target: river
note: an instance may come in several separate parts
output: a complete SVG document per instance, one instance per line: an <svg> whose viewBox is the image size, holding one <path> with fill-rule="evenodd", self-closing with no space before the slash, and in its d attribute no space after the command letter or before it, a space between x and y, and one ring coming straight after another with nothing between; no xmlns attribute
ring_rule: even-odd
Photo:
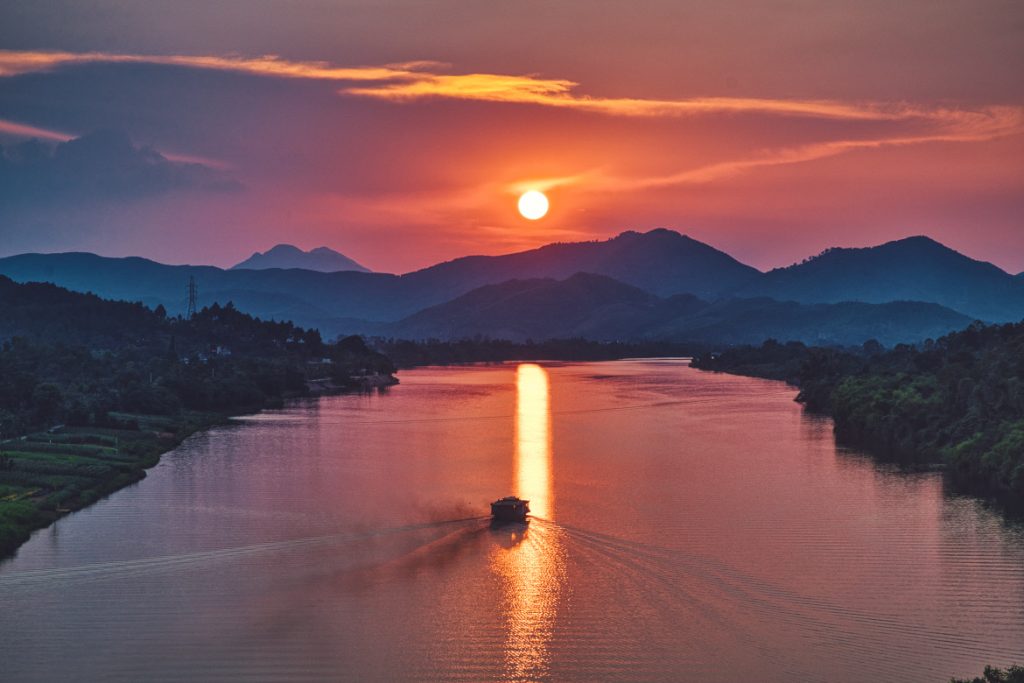
<svg viewBox="0 0 1024 683"><path fill-rule="evenodd" d="M296 402L190 437L139 482L36 533L14 558L0 564L0 678L7 680L312 680L803 681L941 681L1024 659L1024 532L971 498L951 496L937 473L902 473L834 444L830 421L806 414L783 383L693 371L685 361L664 359L593 363L553 363L418 369L401 373L401 385L376 393ZM490 500L513 493L529 499L535 518L527 525L492 529L485 518Z"/></svg>

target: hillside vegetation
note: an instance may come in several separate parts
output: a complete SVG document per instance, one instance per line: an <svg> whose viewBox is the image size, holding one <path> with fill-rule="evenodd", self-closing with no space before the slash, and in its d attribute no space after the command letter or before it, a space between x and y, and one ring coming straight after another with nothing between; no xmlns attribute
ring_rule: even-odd
<svg viewBox="0 0 1024 683"><path fill-rule="evenodd" d="M783 301L795 301L803 303L835 303L849 301L880 303L902 300L932 302L974 318L990 322L1012 322L1024 318L1024 283L990 263L974 260L927 237L917 236L866 248L833 248L793 266L773 270L749 282L736 292L737 296L761 296Z"/></svg>
<svg viewBox="0 0 1024 683"><path fill-rule="evenodd" d="M696 359L693 365L698 368L783 379L800 386L799 399L811 409L832 415L837 439L888 457L917 461L946 463L953 480L964 488L1003 497L1018 503L1024 502L1024 323L987 326L979 324L918 346L901 345L887 352L874 342L857 351L807 347L801 344L767 343L760 347L741 347Z"/></svg>
<svg viewBox="0 0 1024 683"><path fill-rule="evenodd" d="M198 312L192 319L170 318L159 307L155 312L139 304L106 301L95 296L70 292L49 284L17 284L0 276L0 556L24 542L30 530L138 479L167 450L194 431L236 414L279 404L285 397L393 382L391 362L355 337L327 345L315 330L306 330L287 322L260 321L229 306L214 305Z"/></svg>

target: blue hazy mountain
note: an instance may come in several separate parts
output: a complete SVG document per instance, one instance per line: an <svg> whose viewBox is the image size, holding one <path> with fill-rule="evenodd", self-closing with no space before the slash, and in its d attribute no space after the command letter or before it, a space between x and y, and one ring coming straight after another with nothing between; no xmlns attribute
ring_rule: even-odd
<svg viewBox="0 0 1024 683"><path fill-rule="evenodd" d="M456 339L481 336L519 341L567 337L582 337L598 340L635 340L644 339L709 342L726 344L759 343L770 338L801 341L811 344L859 345L871 337L887 345L935 338L971 324L971 318L936 304L918 302L807 304L760 299L729 299L710 303L688 294L663 298L605 276L579 273L564 280L543 279L513 280L500 284L483 286L451 301L424 310L395 323L368 327L365 332L414 339Z"/></svg>
<svg viewBox="0 0 1024 683"><path fill-rule="evenodd" d="M221 269L209 266L169 266L138 257L108 258L86 253L26 254L0 259L0 272L18 281L47 281L78 291L90 291L108 298L144 301L148 305L163 304L172 315L185 310L188 278L194 276L199 287L199 305L230 299L243 310L264 318L291 319L302 325L319 327L326 334L333 334L345 320L395 321L433 305L441 304L481 286L515 279L542 278L564 279L579 271L606 275L660 295L687 293L713 299L760 275L758 271L709 246L669 230L655 230L647 233L627 232L606 241L554 244L523 252L498 256L468 256L400 276L352 271L322 272L305 269Z"/></svg>
<svg viewBox="0 0 1024 683"><path fill-rule="evenodd" d="M326 247L319 247L306 251L289 244L279 244L264 252L257 252L245 260L235 265L232 269L247 269L262 270L274 268L287 269L304 269L323 272L349 271L370 272L370 270L341 253Z"/></svg>
<svg viewBox="0 0 1024 683"><path fill-rule="evenodd" d="M761 272L740 262L724 252L672 230L660 228L645 233L626 231L608 240L584 242L554 243L532 250L500 256L469 256L438 264L404 276L448 292L445 301L484 284L500 283L513 279L549 278L563 279L580 272L604 275L661 296L686 293L706 298L716 298L758 278Z"/></svg>
<svg viewBox="0 0 1024 683"><path fill-rule="evenodd" d="M348 271L323 272L307 269L222 269L209 266L171 266L140 258L107 258L88 253L26 254L0 259L0 273L19 281L44 281L109 298L164 305L171 315L185 312L189 277L197 279L200 306L231 301L240 309L266 319L289 320L306 327L317 327L328 337L402 321L410 325L435 325L436 316L410 320L415 314L470 294L480 316L490 297L504 296L506 323L497 324L501 306L488 313L488 330L528 325L510 320L517 315L524 321L545 310L542 295L574 302L591 320L563 308L563 330L557 336L594 330L614 339L618 334L676 335L675 323L682 317L660 307L693 299L720 307L724 323L707 320L702 325L729 338L743 336L743 315L748 329L785 339L825 339L831 333L814 320L832 321L848 330L834 336L853 339L860 324L865 335L908 340L960 323L951 313L991 321L1020 320L1024 315L1024 279L971 259L926 238L913 238L866 249L833 249L798 265L762 273L705 244L667 229L626 233L605 241L554 244L509 255L464 257L402 275ZM912 328L892 320L892 331L869 335L883 323L881 310L898 316L904 303L884 309L846 306L847 319L836 318L838 309L818 309L818 318L808 317L813 310L778 302L805 304L884 304L910 302L938 304L942 309L915 308ZM569 279L575 288L543 284L530 305L506 297L505 282L538 280L563 281ZM616 284L576 281L576 272L603 276ZM658 314L637 328L639 312L651 308ZM638 293L650 298L646 304L632 300ZM784 321L802 325L787 332ZM491 284L504 287L476 291ZM698 321L687 320L689 331Z"/></svg>
<svg viewBox="0 0 1024 683"><path fill-rule="evenodd" d="M538 340L556 337L621 338L632 336L655 315L660 299L655 295L606 276L580 273L563 280L549 278L519 279L480 287L451 301L428 308L393 324L382 326L378 332L408 338L428 338L455 339L480 335L519 341L530 338Z"/></svg>
<svg viewBox="0 0 1024 683"><path fill-rule="evenodd" d="M992 322L1020 321L1024 316L1024 279L1010 275L992 264L971 259L929 238L917 236L867 248L834 248L796 265L773 270L737 289L734 295L746 297L752 296L809 303L832 303L846 301L880 303L901 300L933 302L973 317Z"/></svg>

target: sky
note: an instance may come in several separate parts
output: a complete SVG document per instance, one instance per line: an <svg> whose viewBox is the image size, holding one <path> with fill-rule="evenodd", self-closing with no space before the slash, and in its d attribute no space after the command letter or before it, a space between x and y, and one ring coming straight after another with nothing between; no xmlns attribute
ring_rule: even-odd
<svg viewBox="0 0 1024 683"><path fill-rule="evenodd" d="M405 272L463 255L507 253L556 241L604 239L625 231L672 227L761 269L784 266L833 246L866 246L921 233L1015 273L1024 269L1024 4L1017 0L699 1L424 2L247 0L154 2L0 0L0 256L24 252L89 251L112 256L139 255L169 263L231 265L278 243L331 247L377 271ZM531 222L518 215L515 199L526 189L542 189L552 202L548 216Z"/></svg>

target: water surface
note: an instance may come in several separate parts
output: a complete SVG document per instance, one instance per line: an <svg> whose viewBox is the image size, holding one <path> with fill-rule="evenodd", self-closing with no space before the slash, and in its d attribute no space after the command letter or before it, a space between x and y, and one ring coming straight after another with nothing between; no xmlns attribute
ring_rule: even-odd
<svg viewBox="0 0 1024 683"><path fill-rule="evenodd" d="M894 472L834 445L830 421L805 415L785 384L695 371L680 360L430 368L401 373L402 384L386 392L300 402L194 436L164 458L146 479L34 535L14 559L0 564L0 677L6 680L317 680L939 681L1024 659L1024 533L970 499L946 496L939 475ZM490 528L483 516L491 499L513 493L529 498L536 518L526 527Z"/></svg>

